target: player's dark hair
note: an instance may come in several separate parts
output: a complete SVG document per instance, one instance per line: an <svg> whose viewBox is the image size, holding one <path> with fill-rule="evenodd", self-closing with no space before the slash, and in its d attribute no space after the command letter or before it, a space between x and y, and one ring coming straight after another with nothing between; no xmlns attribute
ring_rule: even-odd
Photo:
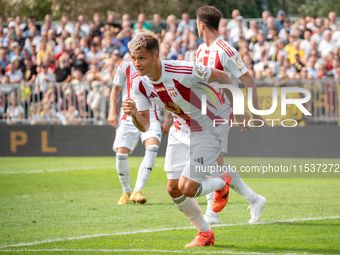
<svg viewBox="0 0 340 255"><path fill-rule="evenodd" d="M206 6L199 8L196 12L196 16L198 17L198 21L204 23L209 29L218 30L221 17L221 12L216 8L212 6Z"/></svg>

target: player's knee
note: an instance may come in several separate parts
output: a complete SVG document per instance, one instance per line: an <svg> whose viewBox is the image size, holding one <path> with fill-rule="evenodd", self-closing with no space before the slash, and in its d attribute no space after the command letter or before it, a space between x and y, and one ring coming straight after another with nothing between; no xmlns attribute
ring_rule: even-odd
<svg viewBox="0 0 340 255"><path fill-rule="evenodd" d="M127 160L129 155L124 153L116 153L116 159L119 160Z"/></svg>
<svg viewBox="0 0 340 255"><path fill-rule="evenodd" d="M170 196L173 197L177 197L181 195L182 195L182 194L179 189L178 187L179 186L171 183L168 183L167 186L167 190Z"/></svg>
<svg viewBox="0 0 340 255"><path fill-rule="evenodd" d="M180 192L184 195L188 197L194 197L197 191L197 188L192 186L187 182L183 183L184 182L180 183L179 188Z"/></svg>
<svg viewBox="0 0 340 255"><path fill-rule="evenodd" d="M153 152L157 153L158 151L159 146L157 145L150 145L146 147L146 152Z"/></svg>

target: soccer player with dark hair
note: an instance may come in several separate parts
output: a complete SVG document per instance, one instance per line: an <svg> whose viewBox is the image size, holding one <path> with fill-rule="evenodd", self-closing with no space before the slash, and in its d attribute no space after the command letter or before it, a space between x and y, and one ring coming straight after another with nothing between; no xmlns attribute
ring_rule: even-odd
<svg viewBox="0 0 340 255"><path fill-rule="evenodd" d="M218 30L221 17L220 11L216 8L212 6L205 6L200 8L196 11L197 19L197 28L199 37L203 38L204 43L199 46L197 53L196 62L222 71L226 73L230 79L233 85L238 86L238 78L244 83L246 89L248 88L252 88L252 98L255 109L259 109L258 97L256 87L254 80L244 64L238 52L227 42L220 38ZM249 223L255 223L259 221L263 209L266 203L266 199L259 195L249 188L236 171L230 171L232 178L230 186L233 190L244 197L249 203L249 208L251 216ZM217 213L212 210L212 203L213 193L207 195L208 204L206 213L204 216L209 223L212 224L220 223L220 221ZM220 137L224 137L224 141L222 151L226 153L227 152L229 125L223 125L224 130L220 129ZM218 92L225 103L226 104L230 105L231 103L220 88ZM252 114L254 118L263 120L262 116ZM232 120L235 116L231 113L228 119ZM222 152L219 158L223 158Z"/></svg>

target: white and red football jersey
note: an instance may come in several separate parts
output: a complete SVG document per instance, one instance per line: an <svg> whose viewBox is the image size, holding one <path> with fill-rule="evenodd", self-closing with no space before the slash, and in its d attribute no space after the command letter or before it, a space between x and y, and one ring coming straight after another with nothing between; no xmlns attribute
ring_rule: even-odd
<svg viewBox="0 0 340 255"><path fill-rule="evenodd" d="M204 43L201 44L198 49L197 52L196 62L226 72L235 86L238 86L238 78L244 74L248 71L236 49L232 47L229 43L219 38L217 38L209 47Z"/></svg>
<svg viewBox="0 0 340 255"><path fill-rule="evenodd" d="M222 71L226 72L233 84L238 87L238 78L244 74L248 71L239 54L236 49L232 47L229 43L219 38L218 38L208 47L204 42L200 45L197 51L196 62ZM224 103L230 104L229 100L221 88L217 90L221 98ZM230 116L233 118L233 115Z"/></svg>
<svg viewBox="0 0 340 255"><path fill-rule="evenodd" d="M174 124L175 128L186 131L198 132L213 128L212 119L222 119L224 117L229 116L230 112L226 113L221 100L218 94L207 82L211 75L211 68L199 64L182 61L170 61L161 61L162 69L162 75L158 81L152 81L146 76L141 76L137 75L133 80L133 91L138 111L149 109L150 101L155 103L162 108L172 113L175 119ZM206 115L202 114L202 102L201 100L204 93L207 100L207 111Z"/></svg>
<svg viewBox="0 0 340 255"><path fill-rule="evenodd" d="M134 99L131 93L133 75L136 74L136 70L132 62L131 58L125 60L121 62L116 73L113 83L117 85L122 87L122 100L123 102L126 98L130 98ZM157 105L155 104L151 104L149 109L150 111L150 121L159 121L158 114L159 116L159 109ZM120 121L131 122L132 124L132 117L125 114L124 113L122 107L120 110Z"/></svg>

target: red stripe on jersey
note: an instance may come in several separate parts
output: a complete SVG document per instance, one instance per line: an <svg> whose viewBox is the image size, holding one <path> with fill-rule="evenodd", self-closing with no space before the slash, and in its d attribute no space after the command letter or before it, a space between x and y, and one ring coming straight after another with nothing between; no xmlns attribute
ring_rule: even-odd
<svg viewBox="0 0 340 255"><path fill-rule="evenodd" d="M178 68L165 66L165 69L174 70L189 71L187 72L192 71L192 67L191 69L183 68Z"/></svg>
<svg viewBox="0 0 340 255"><path fill-rule="evenodd" d="M140 81L139 86L139 90L147 99L148 97L146 91L143 85L142 81Z"/></svg>
<svg viewBox="0 0 340 255"><path fill-rule="evenodd" d="M163 83L159 83L161 84L153 84L156 92L161 100L164 104L164 106L165 110L169 111L182 118L185 120L191 131L195 132L200 131L202 131L202 129L196 121L191 119L190 118L179 106L175 104L169 95Z"/></svg>
<svg viewBox="0 0 340 255"><path fill-rule="evenodd" d="M127 85L128 98L130 98L131 82L130 71L130 67L129 65L126 69Z"/></svg>
<svg viewBox="0 0 340 255"><path fill-rule="evenodd" d="M128 93L127 97L130 98L131 82L130 71L130 67L129 65L126 69L127 85L127 95ZM127 118L127 114L124 114L122 118L120 119L122 120L126 120Z"/></svg>
<svg viewBox="0 0 340 255"><path fill-rule="evenodd" d="M139 77L139 73L136 71L133 75L132 73L131 79L133 79L137 77L138 75Z"/></svg>
<svg viewBox="0 0 340 255"><path fill-rule="evenodd" d="M167 72L175 73L186 74L192 74L192 71L188 72L190 71L177 71L166 69L164 70Z"/></svg>
<svg viewBox="0 0 340 255"><path fill-rule="evenodd" d="M172 65L165 63L165 67L167 67L179 69L179 68L191 70L194 68L190 66L178 66Z"/></svg>
<svg viewBox="0 0 340 255"><path fill-rule="evenodd" d="M223 46L230 52L233 57L234 53L232 50L224 41L220 40L219 41L221 44Z"/></svg>
<svg viewBox="0 0 340 255"><path fill-rule="evenodd" d="M176 116L174 116L174 124L173 124L176 129L180 130L181 123L179 123Z"/></svg>
<svg viewBox="0 0 340 255"><path fill-rule="evenodd" d="M232 50L224 41L220 40L219 39L219 43L226 49L227 49L232 56L234 55L234 52Z"/></svg>
<svg viewBox="0 0 340 255"><path fill-rule="evenodd" d="M196 59L198 59L198 57L202 49L203 48L200 48L196 55Z"/></svg>
<svg viewBox="0 0 340 255"><path fill-rule="evenodd" d="M234 53L230 48L230 47L226 45L223 41L219 40L217 43L220 47L226 51L229 57L231 57L235 54Z"/></svg>
<svg viewBox="0 0 340 255"><path fill-rule="evenodd" d="M221 47L219 48L222 48L226 53L230 58L231 56L231 55L224 47L219 44L219 42L217 42L217 45Z"/></svg>
<svg viewBox="0 0 340 255"><path fill-rule="evenodd" d="M206 50L205 51L203 59L203 65L208 66L208 63L210 51Z"/></svg>
<svg viewBox="0 0 340 255"><path fill-rule="evenodd" d="M127 59L123 61L119 64L119 66L120 68L122 64L132 60L130 57L129 59Z"/></svg>
<svg viewBox="0 0 340 255"><path fill-rule="evenodd" d="M173 80L176 88L182 97L191 104L198 109L201 110L201 105L202 105L201 101L197 95L191 91L191 89L184 86L182 84L175 80ZM208 108L207 110L207 115L212 121L215 119L220 119L222 120L223 118L219 116L215 116Z"/></svg>
<svg viewBox="0 0 340 255"><path fill-rule="evenodd" d="M156 104L154 104L155 108L154 106L155 109L154 109L156 120L159 121L159 119L157 113L157 108Z"/></svg>
<svg viewBox="0 0 340 255"><path fill-rule="evenodd" d="M215 69L217 69L223 71L224 69L221 63L218 52L216 52L215 63Z"/></svg>

